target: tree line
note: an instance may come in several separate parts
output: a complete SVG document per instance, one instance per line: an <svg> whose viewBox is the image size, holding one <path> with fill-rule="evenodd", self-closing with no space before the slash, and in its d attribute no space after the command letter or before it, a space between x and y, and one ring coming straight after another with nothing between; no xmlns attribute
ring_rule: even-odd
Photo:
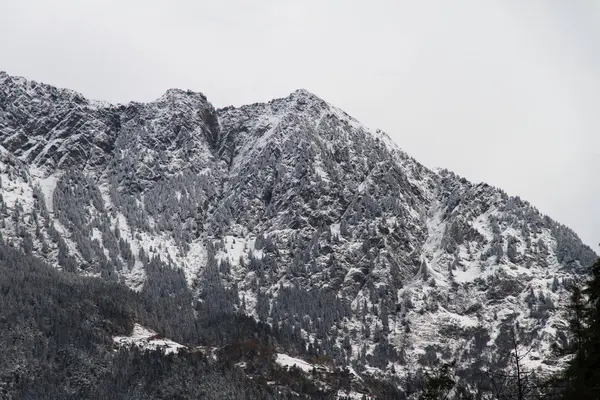
<svg viewBox="0 0 600 400"><path fill-rule="evenodd" d="M569 331L567 340L554 343L553 348L556 355L567 358L566 366L562 371L542 377L527 367L524 361L529 351L520 341L516 327L510 327L505 348L506 368L496 370L480 369L476 379L464 379L454 363L445 363L425 372L407 384L407 395L413 395L420 400L437 400L448 399L473 400L600 400L600 258L591 267L588 278L579 284L573 283L570 288L571 294L568 312Z"/></svg>

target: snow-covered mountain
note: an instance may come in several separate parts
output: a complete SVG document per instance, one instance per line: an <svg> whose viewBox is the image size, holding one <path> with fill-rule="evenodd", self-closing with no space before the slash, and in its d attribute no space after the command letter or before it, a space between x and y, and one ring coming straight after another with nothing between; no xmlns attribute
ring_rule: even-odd
<svg viewBox="0 0 600 400"><path fill-rule="evenodd" d="M323 354L338 365L350 365L360 373L403 376L442 360L456 360L465 374L476 374L481 365L506 366L510 330L516 326L520 345L528 349L526 367L548 371L561 364L551 345L566 341L565 309L570 283L577 281L597 257L570 229L539 213L531 204L488 185L472 183L448 171L431 171L406 154L383 132L367 128L342 111L303 89L267 103L215 109L203 94L171 89L154 102L116 105L88 100L77 93L0 73L0 227L3 240L40 257L62 270L117 280L138 291L147 285L152 274L161 274L154 264L181 270L197 304L217 310L243 312L309 342L307 356Z"/></svg>

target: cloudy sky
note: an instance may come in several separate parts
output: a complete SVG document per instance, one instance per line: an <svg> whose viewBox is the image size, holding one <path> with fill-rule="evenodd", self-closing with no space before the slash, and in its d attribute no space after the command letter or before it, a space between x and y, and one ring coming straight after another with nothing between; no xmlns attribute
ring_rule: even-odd
<svg viewBox="0 0 600 400"><path fill-rule="evenodd" d="M80 1L76 0L0 1L0 70L58 86L72 88L92 98L116 102L153 100L171 86L204 92L215 106L238 105L281 97L298 88L306 88L370 126L383 129L408 153L430 167L446 167L474 181L484 181L528 200L549 216L570 226L597 251L600 240L600 84L600 2L593 0L486 0L363 1L345 0L223 0L217 1L183 0Z"/></svg>

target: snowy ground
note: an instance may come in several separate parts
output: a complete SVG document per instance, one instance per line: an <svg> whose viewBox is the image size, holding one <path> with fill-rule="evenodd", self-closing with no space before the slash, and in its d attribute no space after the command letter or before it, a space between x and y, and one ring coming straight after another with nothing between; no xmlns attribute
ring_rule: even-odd
<svg viewBox="0 0 600 400"><path fill-rule="evenodd" d="M132 334L129 336L117 336L113 337L113 341L117 344L123 346L129 346L134 345L144 349L154 350L159 349L163 350L165 354L176 353L181 349L185 348L187 347L165 338L161 338L155 332L144 327L138 324L135 324Z"/></svg>
<svg viewBox="0 0 600 400"><path fill-rule="evenodd" d="M299 368L305 372L311 372L314 366L314 365L300 359L291 357L291 356L284 354L278 353L276 360L277 364L286 367L290 367L295 366Z"/></svg>

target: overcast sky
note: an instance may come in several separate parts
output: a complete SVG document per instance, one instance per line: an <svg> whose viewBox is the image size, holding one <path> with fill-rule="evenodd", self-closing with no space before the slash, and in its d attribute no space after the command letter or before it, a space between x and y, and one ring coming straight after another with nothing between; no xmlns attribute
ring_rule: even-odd
<svg viewBox="0 0 600 400"><path fill-rule="evenodd" d="M192 0L18 1L0 0L0 70L58 86L72 88L91 98L116 102L153 100L172 87L204 92L215 106L240 105L284 96L298 88L305 88L341 108L370 127L384 129L407 152L429 167L445 167L473 181L484 181L532 202L543 212L573 228L596 251L600 235L600 2L595 0L508 0L504 1L464 0L385 1L323 0L228 0L210 1Z"/></svg>

